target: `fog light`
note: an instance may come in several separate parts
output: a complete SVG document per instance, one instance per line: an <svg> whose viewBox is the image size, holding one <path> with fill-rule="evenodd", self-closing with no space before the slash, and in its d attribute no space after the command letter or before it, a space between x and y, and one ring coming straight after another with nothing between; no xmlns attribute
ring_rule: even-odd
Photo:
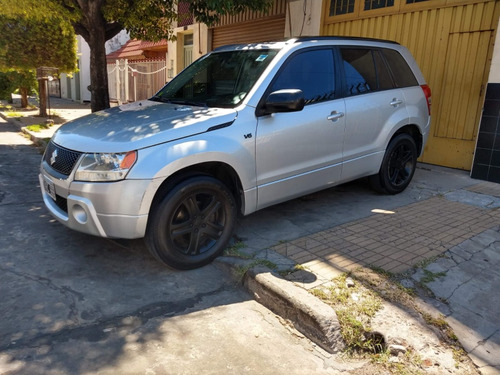
<svg viewBox="0 0 500 375"><path fill-rule="evenodd" d="M76 204L75 204L72 209L72 212L73 216L78 223L82 224L86 224L88 219L86 211L80 205Z"/></svg>

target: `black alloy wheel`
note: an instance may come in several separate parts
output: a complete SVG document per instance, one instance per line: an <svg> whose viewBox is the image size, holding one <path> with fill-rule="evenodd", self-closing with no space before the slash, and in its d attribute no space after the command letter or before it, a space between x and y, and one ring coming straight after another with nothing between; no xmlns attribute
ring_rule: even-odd
<svg viewBox="0 0 500 375"><path fill-rule="evenodd" d="M414 139L408 134L404 133L398 135L390 142L385 154L380 171L378 175L372 176L371 180L372 186L375 190L391 194L397 194L405 190L411 181L415 172L417 159L417 151Z"/></svg>
<svg viewBox="0 0 500 375"><path fill-rule="evenodd" d="M222 252L231 237L236 217L236 207L234 198L225 185L218 180L208 176L200 176L187 179L170 190L153 210L146 235L146 242L150 251L157 259L171 267L178 269L190 269L202 266L210 262Z"/></svg>

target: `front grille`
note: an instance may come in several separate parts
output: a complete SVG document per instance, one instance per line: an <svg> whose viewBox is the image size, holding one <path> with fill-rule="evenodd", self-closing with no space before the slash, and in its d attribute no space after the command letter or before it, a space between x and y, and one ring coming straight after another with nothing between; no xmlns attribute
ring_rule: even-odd
<svg viewBox="0 0 500 375"><path fill-rule="evenodd" d="M62 147L50 141L45 152L44 157L44 161L52 168L56 171L66 176L68 176L72 171L77 161L82 153L69 150Z"/></svg>

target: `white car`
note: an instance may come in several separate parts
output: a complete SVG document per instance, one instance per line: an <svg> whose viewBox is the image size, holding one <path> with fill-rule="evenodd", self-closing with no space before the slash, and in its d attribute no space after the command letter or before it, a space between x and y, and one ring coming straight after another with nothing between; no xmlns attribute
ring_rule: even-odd
<svg viewBox="0 0 500 375"><path fill-rule="evenodd" d="M53 136L42 159L40 181L44 202L53 216L70 228L93 235L112 238L144 238L151 252L161 262L178 269L196 268L210 262L223 251L231 237L237 215L245 215L274 204L365 176L378 191L393 194L403 191L411 181L418 157L424 148L430 128L430 90L414 60L406 48L394 42L369 39L332 37L305 37L282 42L226 46L207 54L188 67L150 99L100 111L65 124Z"/></svg>

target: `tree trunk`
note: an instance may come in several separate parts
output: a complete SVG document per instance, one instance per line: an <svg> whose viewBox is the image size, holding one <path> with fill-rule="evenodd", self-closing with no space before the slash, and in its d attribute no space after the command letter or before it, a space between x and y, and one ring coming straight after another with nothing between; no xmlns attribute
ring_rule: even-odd
<svg viewBox="0 0 500 375"><path fill-rule="evenodd" d="M101 0L96 0L87 2L85 25L88 32L87 35L83 35L90 47L90 73L91 83L90 87L91 95L91 108L92 112L102 110L110 107L109 101L108 82L107 66L105 46L106 38L106 21L102 15Z"/></svg>
<svg viewBox="0 0 500 375"><path fill-rule="evenodd" d="M28 88L24 87L20 87L19 90L21 97L21 108L27 108L28 106Z"/></svg>
<svg viewBox="0 0 500 375"><path fill-rule="evenodd" d="M100 32L96 32L96 34L91 34L89 45L91 53L90 60L90 71L91 83L90 87L91 95L91 108L92 112L102 110L110 107L109 101L108 82L107 65L105 47L105 42L104 38L100 38Z"/></svg>
<svg viewBox="0 0 500 375"><path fill-rule="evenodd" d="M91 94L91 108L92 112L102 110L110 107L109 101L108 82L107 66L105 44L107 40L118 34L123 27L117 22L107 22L102 14L102 10L105 0L78 0L77 2L82 12L82 18L77 22L73 24L76 33L82 36L88 44L90 49L90 73L91 83L89 87Z"/></svg>
<svg viewBox="0 0 500 375"><path fill-rule="evenodd" d="M42 117L47 117L47 80L45 79L40 79L38 80L39 84L39 115Z"/></svg>

